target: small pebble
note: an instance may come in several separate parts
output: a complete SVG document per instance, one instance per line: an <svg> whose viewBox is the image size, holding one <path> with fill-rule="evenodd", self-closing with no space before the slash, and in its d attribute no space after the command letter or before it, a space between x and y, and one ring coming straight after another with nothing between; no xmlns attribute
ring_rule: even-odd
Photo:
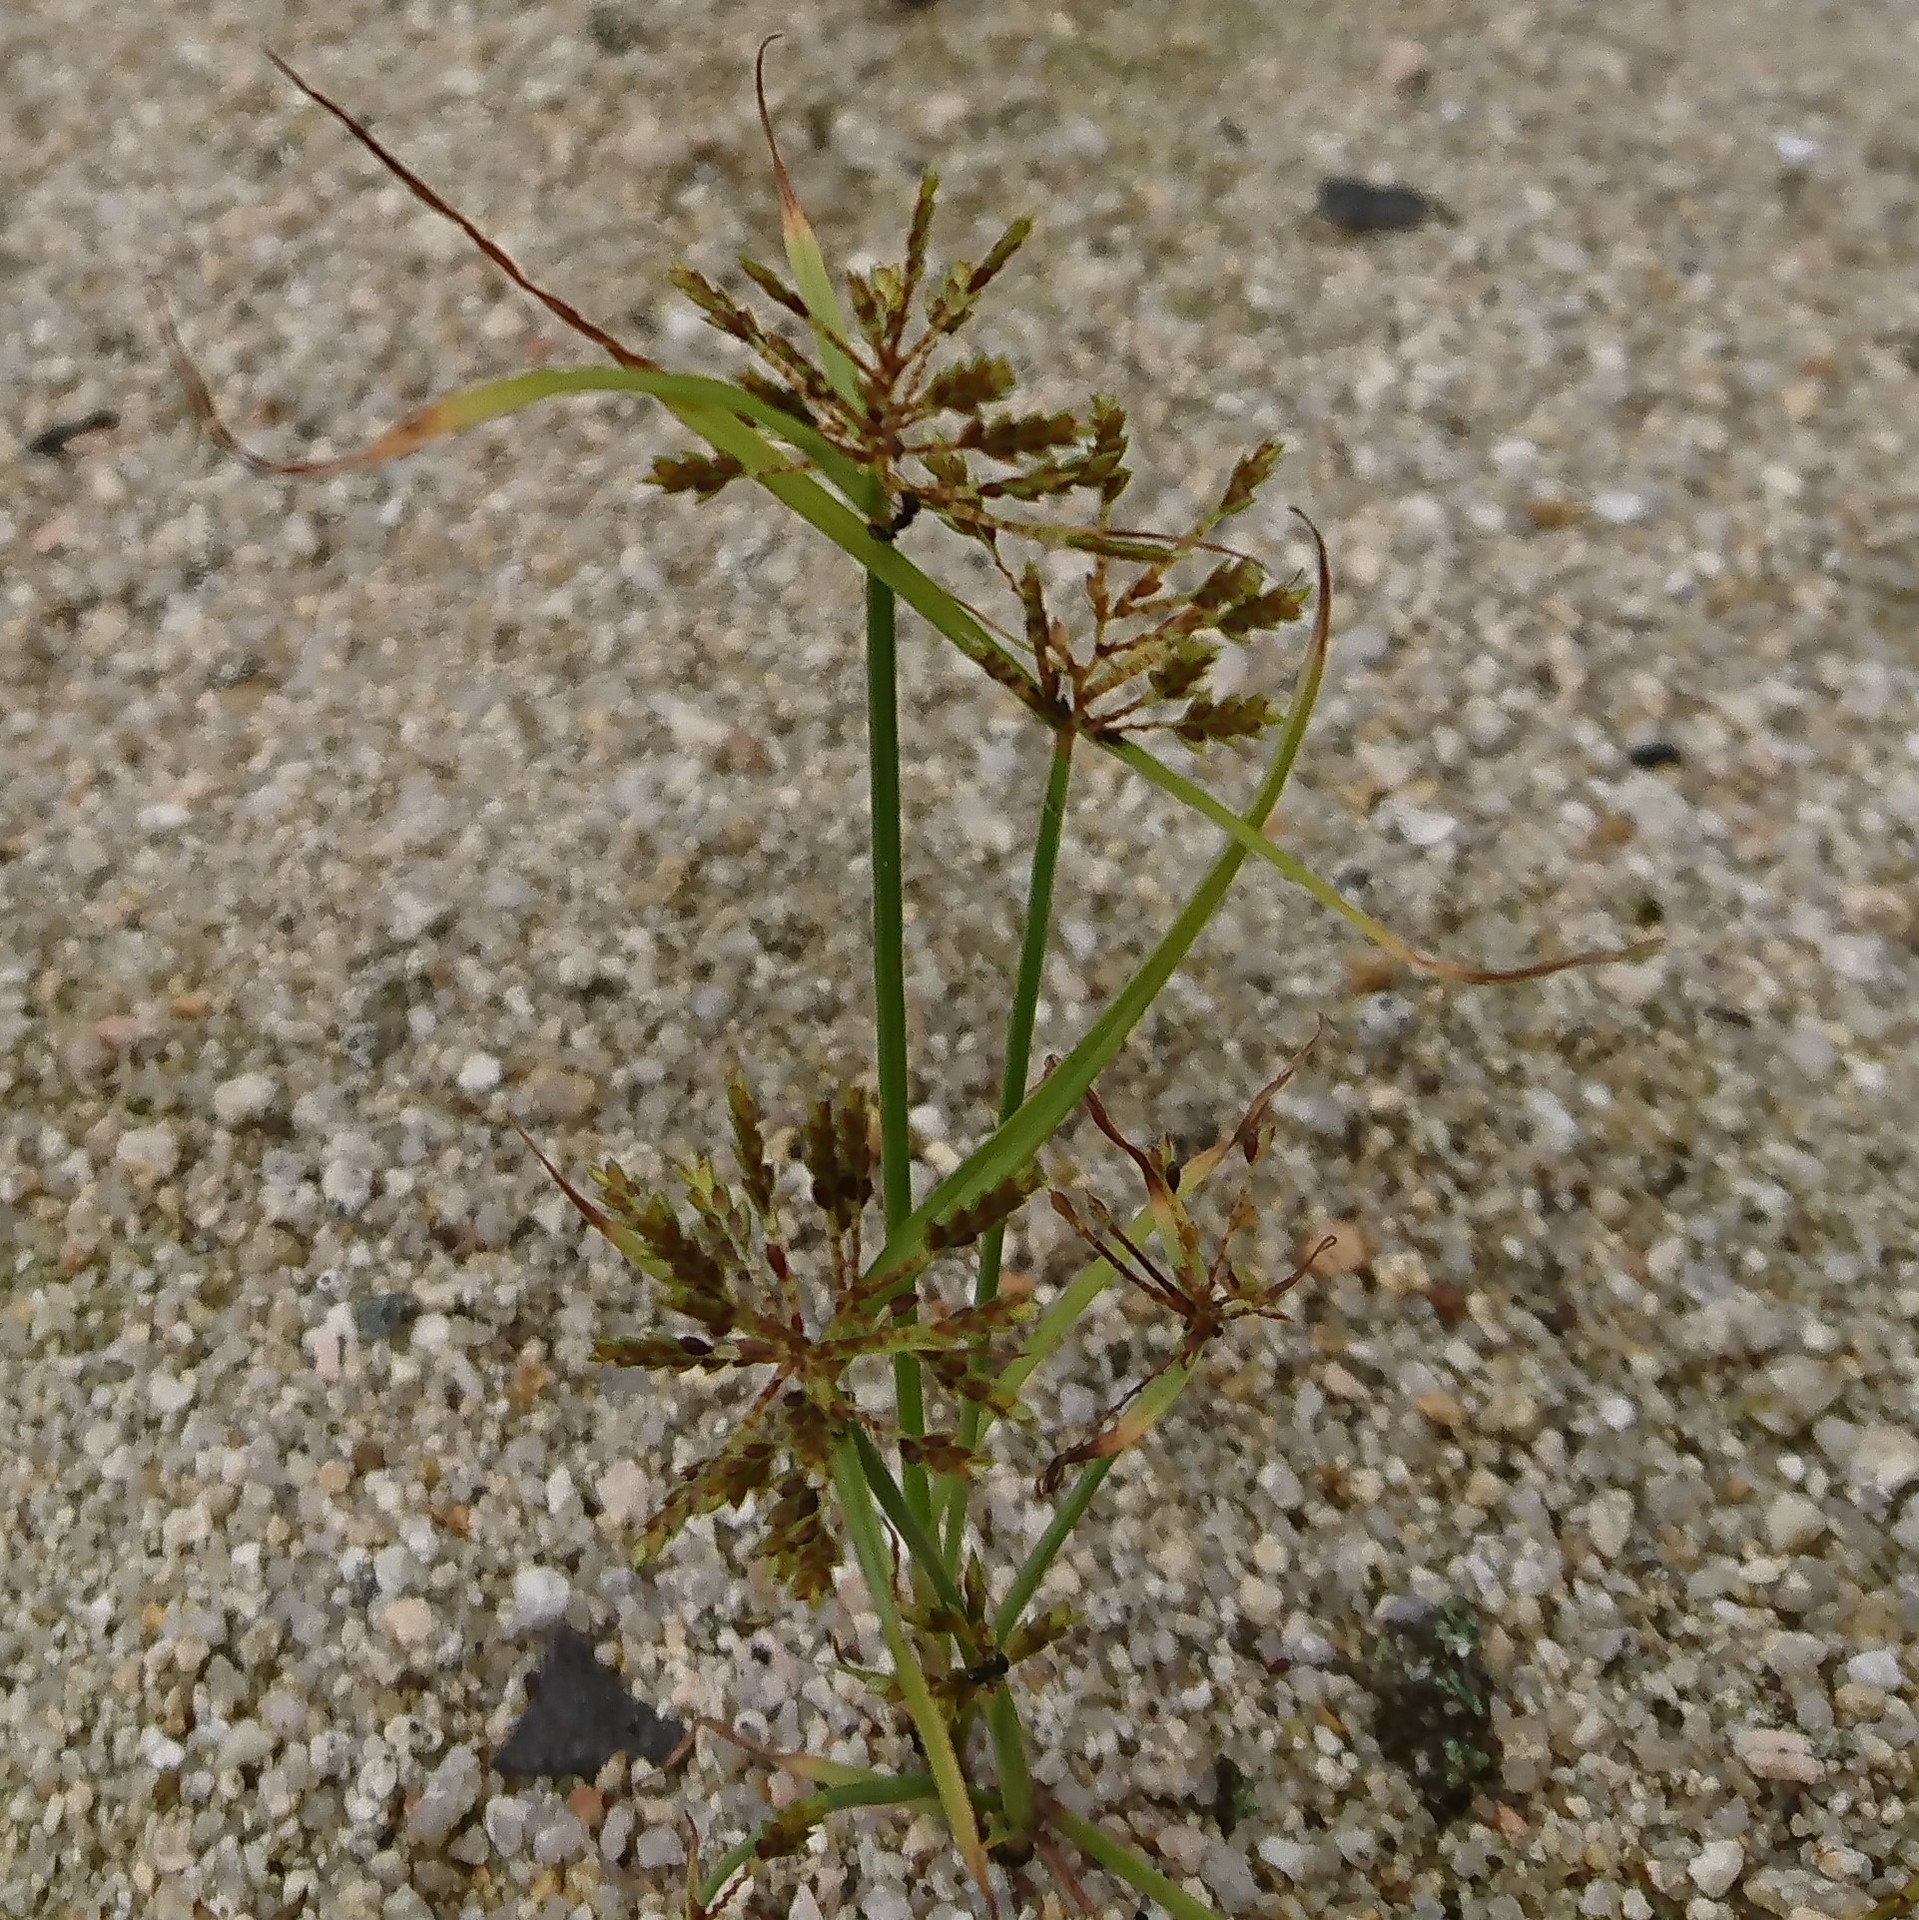
<svg viewBox="0 0 1919 1920"><path fill-rule="evenodd" d="M1457 818L1437 810L1401 805L1394 810L1394 822L1402 838L1415 848L1426 850L1438 846L1457 830Z"/></svg>
<svg viewBox="0 0 1919 1920"><path fill-rule="evenodd" d="M193 1385L172 1375L162 1373L151 1376L147 1384L147 1396L150 1405L157 1414L168 1417L183 1410L192 1403L194 1396Z"/></svg>
<svg viewBox="0 0 1919 1920"><path fill-rule="evenodd" d="M1315 208L1320 218L1344 233L1358 235L1412 230L1435 218L1447 219L1451 217L1439 203L1411 187L1375 185L1353 176L1330 176L1318 183Z"/></svg>
<svg viewBox="0 0 1919 1920"><path fill-rule="evenodd" d="M494 1056L487 1053L475 1053L467 1058L458 1070L457 1084L461 1091L471 1095L481 1095L492 1091L498 1087L503 1076L502 1063Z"/></svg>
<svg viewBox="0 0 1919 1920"><path fill-rule="evenodd" d="M642 1871L661 1871L681 1865L685 1859L685 1846L677 1827L663 1823L646 1828L632 1842L629 1858L632 1865Z"/></svg>
<svg viewBox="0 0 1919 1920"><path fill-rule="evenodd" d="M1628 748L1628 758L1635 767L1652 770L1680 764L1683 757L1679 748L1671 742L1661 739L1651 739Z"/></svg>
<svg viewBox="0 0 1919 1920"><path fill-rule="evenodd" d="M621 1460L606 1469L594 1484L594 1493L606 1518L616 1526L630 1525L644 1520L653 1500L651 1477L633 1460Z"/></svg>
<svg viewBox="0 0 1919 1920"><path fill-rule="evenodd" d="M501 1854L509 1858L517 1856L524 1845L527 1823L526 1804L514 1795L500 1795L489 1800L483 1813L482 1820L487 1837Z"/></svg>
<svg viewBox="0 0 1919 1920"><path fill-rule="evenodd" d="M1824 1778L1825 1770L1805 1733L1795 1728L1746 1727L1735 1729L1732 1736L1733 1752L1748 1771L1758 1778L1815 1786Z"/></svg>
<svg viewBox="0 0 1919 1920"><path fill-rule="evenodd" d="M616 1864L622 1860L633 1832L637 1817L631 1801L619 1800L607 1811L599 1833L599 1846L603 1857Z"/></svg>
<svg viewBox="0 0 1919 1920"><path fill-rule="evenodd" d="M231 1129L256 1123L268 1117L277 1102L279 1087L273 1076L263 1071L254 1071L222 1082L215 1088L212 1101L215 1116L222 1125Z"/></svg>
<svg viewBox="0 0 1919 1920"><path fill-rule="evenodd" d="M1596 1497L1590 1504L1588 1511L1588 1534L1596 1551L1607 1561L1616 1560L1624 1550L1631 1534L1635 1515L1635 1504L1631 1494L1622 1489L1613 1489Z"/></svg>
<svg viewBox="0 0 1919 1920"><path fill-rule="evenodd" d="M115 1148L115 1160L138 1179L149 1182L164 1181L177 1170L180 1160L180 1150L177 1138L172 1128L162 1123L150 1126L130 1129L122 1133Z"/></svg>
<svg viewBox="0 0 1919 1920"><path fill-rule="evenodd" d="M1895 1692L1903 1685L1903 1675L1897 1655L1891 1649L1881 1647L1861 1651L1847 1659L1844 1670L1848 1679L1858 1686L1876 1688L1886 1692Z"/></svg>
<svg viewBox="0 0 1919 1920"><path fill-rule="evenodd" d="M551 1624L563 1615L571 1599L571 1584L566 1575L549 1567L533 1566L519 1569L512 1582L512 1603L506 1630L515 1635L528 1633Z"/></svg>
<svg viewBox="0 0 1919 1920"><path fill-rule="evenodd" d="M1919 1479L1919 1439L1905 1429L1881 1424L1867 1429L1860 1437L1847 1465L1847 1474L1854 1487L1890 1501Z"/></svg>
<svg viewBox="0 0 1919 1920"><path fill-rule="evenodd" d="M413 1322L421 1310L416 1297L406 1292L384 1292L362 1297L352 1303L352 1317L356 1333L364 1342L390 1340Z"/></svg>
<svg viewBox="0 0 1919 1920"><path fill-rule="evenodd" d="M1743 1871L1745 1859L1742 1843L1731 1839L1710 1840L1702 1845L1688 1866L1688 1875L1702 1894L1715 1899L1729 1892Z"/></svg>
<svg viewBox="0 0 1919 1920"><path fill-rule="evenodd" d="M1650 514L1650 503L1644 496L1630 490L1603 490L1592 497L1591 510L1594 517L1610 525L1621 527L1635 525L1645 520Z"/></svg>
<svg viewBox="0 0 1919 1920"><path fill-rule="evenodd" d="M1155 1840L1156 1849L1180 1874L1189 1876L1197 1873L1206 1853L1207 1836L1191 1826L1171 1825L1162 1829Z"/></svg>
<svg viewBox="0 0 1919 1920"><path fill-rule="evenodd" d="M1390 40L1382 50L1379 66L1379 76L1383 84L1403 95L1411 95L1423 91L1431 77L1432 63L1428 50L1418 41L1403 37Z"/></svg>
<svg viewBox="0 0 1919 1920"><path fill-rule="evenodd" d="M1827 1530L1828 1522L1820 1506L1802 1494L1790 1491L1779 1494L1767 1507L1766 1530L1768 1542L1775 1552L1794 1553L1809 1547Z"/></svg>
<svg viewBox="0 0 1919 1920"><path fill-rule="evenodd" d="M437 1635L438 1625L433 1609L423 1598L406 1595L380 1610L376 1623L387 1636L409 1651L416 1651L430 1643Z"/></svg>
<svg viewBox="0 0 1919 1920"><path fill-rule="evenodd" d="M598 1102L598 1090L590 1075L544 1063L533 1068L521 1084L521 1094L529 1114L535 1118L560 1124L577 1123L592 1111ZM467 1087L463 1072L461 1084L468 1091L482 1091L486 1089Z"/></svg>

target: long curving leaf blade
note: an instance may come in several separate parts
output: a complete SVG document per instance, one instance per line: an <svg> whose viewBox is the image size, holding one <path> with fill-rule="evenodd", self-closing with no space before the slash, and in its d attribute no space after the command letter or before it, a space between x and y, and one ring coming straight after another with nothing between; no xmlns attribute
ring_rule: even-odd
<svg viewBox="0 0 1919 1920"><path fill-rule="evenodd" d="M841 398L856 407L860 402L857 371L845 350L846 333L819 241L803 210L780 154L765 93L764 68L768 48L782 36L775 33L762 42L756 58L755 89L761 127L771 158L780 208L783 243L796 287L806 307L827 378Z"/></svg>

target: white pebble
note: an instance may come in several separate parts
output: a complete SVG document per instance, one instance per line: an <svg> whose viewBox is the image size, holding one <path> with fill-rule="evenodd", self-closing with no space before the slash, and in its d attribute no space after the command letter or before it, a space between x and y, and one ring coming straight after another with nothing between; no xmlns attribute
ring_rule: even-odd
<svg viewBox="0 0 1919 1920"><path fill-rule="evenodd" d="M494 1055L477 1053L468 1057L457 1072L457 1084L461 1091L474 1095L484 1094L498 1087L503 1076L502 1064Z"/></svg>
<svg viewBox="0 0 1919 1920"><path fill-rule="evenodd" d="M1599 493L1592 499L1592 510L1596 518L1615 526L1624 526L1638 523L1646 518L1650 510L1649 503L1644 496L1627 490L1607 490Z"/></svg>
<svg viewBox="0 0 1919 1920"><path fill-rule="evenodd" d="M1637 1419L1637 1407L1631 1399L1619 1394L1611 1394L1602 1397L1598 1403L1596 1410L1601 1421L1613 1432L1625 1432L1635 1424Z"/></svg>
<svg viewBox="0 0 1919 1920"><path fill-rule="evenodd" d="M499 1852L508 1858L517 1855L524 1844L526 1825L526 1809L524 1803L514 1796L500 1794L488 1802L483 1815L483 1823L488 1837Z"/></svg>
<svg viewBox="0 0 1919 1920"><path fill-rule="evenodd" d="M272 1075L262 1071L253 1071L224 1081L215 1088L212 1099L215 1116L224 1127L234 1128L264 1119L272 1110L278 1095L278 1086Z"/></svg>
<svg viewBox="0 0 1919 1920"><path fill-rule="evenodd" d="M1195 1828L1184 1825L1171 1825L1161 1830L1155 1842L1156 1850L1184 1876L1197 1873L1206 1851L1206 1837Z"/></svg>
<svg viewBox="0 0 1919 1920"><path fill-rule="evenodd" d="M380 1548L373 1556L373 1566L376 1582L381 1593L390 1596L399 1596L419 1585L421 1570L418 1563L406 1547L395 1543Z"/></svg>
<svg viewBox="0 0 1919 1920"><path fill-rule="evenodd" d="M606 1517L616 1525L635 1523L644 1517L650 1505L652 1496L649 1476L633 1460L621 1460L608 1467L595 1484L596 1497Z"/></svg>
<svg viewBox="0 0 1919 1920"><path fill-rule="evenodd" d="M569 1810L563 1809L536 1831L532 1850L534 1861L543 1866L555 1866L584 1851L588 1843L588 1836L584 1824Z"/></svg>
<svg viewBox="0 0 1919 1920"><path fill-rule="evenodd" d="M160 1373L150 1377L147 1388L149 1403L154 1411L164 1417L180 1412L193 1401L195 1389L191 1384L171 1375Z"/></svg>
<svg viewBox="0 0 1919 1920"><path fill-rule="evenodd" d="M1299 1841L1269 1835L1258 1843L1257 1852L1264 1863L1295 1884L1302 1884L1314 1876L1317 1857L1313 1847Z"/></svg>
<svg viewBox="0 0 1919 1920"><path fill-rule="evenodd" d="M1706 1842L1688 1866L1688 1874L1697 1888L1709 1898L1717 1898L1728 1892L1737 1881L1744 1867L1744 1849L1737 1840L1722 1839Z"/></svg>
<svg viewBox="0 0 1919 1920"><path fill-rule="evenodd" d="M1440 811L1402 805L1396 810L1395 823L1402 838L1414 847L1424 850L1440 845L1455 832L1459 822L1453 817Z"/></svg>
<svg viewBox="0 0 1919 1920"><path fill-rule="evenodd" d="M1733 1751L1743 1766L1757 1778L1808 1785L1817 1784L1824 1779L1825 1767L1813 1751L1808 1736L1797 1729L1758 1727L1735 1728L1732 1737Z"/></svg>
<svg viewBox="0 0 1919 1920"><path fill-rule="evenodd" d="M437 1621L432 1609L426 1601L416 1596L408 1596L396 1600L382 1610L377 1623L387 1635L401 1646L410 1649L417 1649L427 1644L437 1634Z"/></svg>
<svg viewBox="0 0 1919 1920"><path fill-rule="evenodd" d="M636 1869L657 1871L680 1865L685 1859L684 1843L678 1830L670 1824L660 1824L648 1828L637 1837L631 1848L631 1862Z"/></svg>
<svg viewBox="0 0 1919 1920"><path fill-rule="evenodd" d="M1904 1679L1897 1655L1889 1648L1880 1647L1861 1651L1847 1659L1844 1669L1848 1679L1855 1684L1891 1692L1899 1689Z"/></svg>
<svg viewBox="0 0 1919 1920"><path fill-rule="evenodd" d="M1805 1495L1795 1492L1783 1492L1768 1506L1765 1523L1768 1542L1776 1553L1795 1553L1812 1544L1827 1530L1827 1520L1821 1508Z"/></svg>
<svg viewBox="0 0 1919 1920"><path fill-rule="evenodd" d="M142 834L158 836L178 831L190 822L192 815L188 808L176 802L160 802L141 808L136 815L135 825Z"/></svg>
<svg viewBox="0 0 1919 1920"><path fill-rule="evenodd" d="M371 1195L372 1177L370 1170L356 1160L342 1156L330 1159L323 1169L320 1185L323 1197L342 1214L355 1215L363 1209Z"/></svg>
<svg viewBox="0 0 1919 1920"><path fill-rule="evenodd" d="M1856 1488L1888 1500L1896 1497L1919 1478L1919 1439L1902 1429L1886 1425L1876 1425L1864 1431L1853 1450L1847 1466L1848 1476Z"/></svg>
<svg viewBox="0 0 1919 1920"><path fill-rule="evenodd" d="M273 1735L256 1720L244 1719L232 1725L221 1740L214 1762L216 1772L222 1773L241 1768L259 1766L270 1756L277 1744Z"/></svg>
<svg viewBox="0 0 1919 1920"><path fill-rule="evenodd" d="M603 1857L613 1863L618 1863L624 1854L636 1820L635 1809L630 1801L619 1800L608 1810L600 1830L599 1845Z"/></svg>
<svg viewBox="0 0 1919 1920"><path fill-rule="evenodd" d="M1593 1546L1603 1559L1610 1561L1617 1559L1627 1544L1635 1517L1635 1503L1630 1493L1615 1488L1596 1496L1589 1504L1587 1530Z"/></svg>
<svg viewBox="0 0 1919 1920"><path fill-rule="evenodd" d="M152 1180L164 1180L176 1170L180 1158L178 1142L171 1128L164 1124L132 1129L121 1135L115 1150L115 1159L137 1177Z"/></svg>
<svg viewBox="0 0 1919 1920"><path fill-rule="evenodd" d="M459 1745L450 1750L426 1780L407 1821L408 1837L428 1847L440 1845L477 1802L483 1774L478 1759L471 1746Z"/></svg>
<svg viewBox="0 0 1919 1920"><path fill-rule="evenodd" d="M508 1632L523 1633L551 1624L563 1614L571 1598L571 1586L567 1576L552 1568L533 1566L520 1569L514 1576Z"/></svg>
<svg viewBox="0 0 1919 1920"><path fill-rule="evenodd" d="M1555 1095L1543 1088L1530 1088L1523 1095L1523 1104L1532 1123L1533 1143L1543 1153L1559 1157L1569 1154L1579 1141L1578 1121Z"/></svg>

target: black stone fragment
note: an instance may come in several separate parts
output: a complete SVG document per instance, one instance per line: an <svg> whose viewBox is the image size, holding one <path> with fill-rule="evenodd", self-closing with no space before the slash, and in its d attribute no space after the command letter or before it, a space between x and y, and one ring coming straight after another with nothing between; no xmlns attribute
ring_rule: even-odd
<svg viewBox="0 0 1919 1920"><path fill-rule="evenodd" d="M1348 234L1369 234L1413 230L1433 219L1456 225L1455 216L1439 201L1415 189L1401 186L1379 186L1351 176L1330 176L1318 182L1315 212L1329 224Z"/></svg>
<svg viewBox="0 0 1919 1920"><path fill-rule="evenodd" d="M1256 1809L1256 1795L1253 1783L1229 1756L1221 1754L1216 1762L1214 1795L1211 1810L1222 1837L1230 1838L1238 1824Z"/></svg>
<svg viewBox="0 0 1919 1920"><path fill-rule="evenodd" d="M492 1762L501 1775L557 1779L575 1775L590 1781L618 1751L654 1766L664 1764L682 1747L686 1729L631 1695L618 1675L598 1660L590 1640L562 1622L551 1630L540 1666L527 1678L528 1704Z"/></svg>
<svg viewBox="0 0 1919 1920"><path fill-rule="evenodd" d="M1635 767L1651 770L1680 764L1683 757L1681 751L1674 743L1661 739L1653 739L1632 746L1628 751L1628 758Z"/></svg>
<svg viewBox="0 0 1919 1920"><path fill-rule="evenodd" d="M411 1294L404 1292L385 1292L356 1299L351 1308L356 1332L365 1341L390 1340L412 1322L421 1311L419 1302Z"/></svg>
<svg viewBox="0 0 1919 1920"><path fill-rule="evenodd" d="M75 420L51 425L25 442L25 452L40 458L60 459L65 457L72 442L92 433L111 430L118 427L121 417L112 409L97 409Z"/></svg>
<svg viewBox="0 0 1919 1920"><path fill-rule="evenodd" d="M1404 1608L1385 1624L1376 1640L1369 1684L1376 1698L1375 1735L1382 1757L1406 1773L1435 1825L1443 1830L1467 1810L1479 1790L1498 1775L1502 1750L1491 1720L1492 1684L1481 1659L1479 1621L1468 1601L1451 1596L1438 1607Z"/></svg>

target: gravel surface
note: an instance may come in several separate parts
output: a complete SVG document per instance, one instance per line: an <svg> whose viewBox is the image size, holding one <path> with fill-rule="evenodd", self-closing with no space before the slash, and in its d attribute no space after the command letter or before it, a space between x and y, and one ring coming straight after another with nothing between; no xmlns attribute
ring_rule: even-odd
<svg viewBox="0 0 1919 1920"><path fill-rule="evenodd" d="M1919 814L1919 161L1914 14L1897 0L1283 6L644 1L307 10L204 0L149 11L46 0L0 12L0 1383L14 1426L0 1462L0 1914L617 1916L677 1911L685 1804L713 1840L738 1832L769 1789L756 1766L507 1785L491 1767L550 1624L567 1618L662 1712L726 1714L768 1741L896 1762L906 1749L832 1663L875 1644L860 1587L800 1618L705 1523L643 1576L624 1545L703 1425L701 1394L603 1378L588 1339L633 1324L635 1289L538 1175L508 1117L574 1169L608 1149L645 1175L716 1137L728 1058L780 1109L865 1062L856 584L821 545L735 491L703 511L635 486L661 422L610 400L520 420L366 476L293 487L224 463L192 428L142 300L155 274L236 421L280 450L347 444L447 383L579 354L266 66L263 39L295 58L585 309L675 361L704 356L663 275L778 247L748 81L754 44L780 26L771 90L811 214L841 257L895 246L919 164L943 169L945 246L967 251L1024 203L1042 224L984 331L1061 397L1108 387L1134 409L1141 513L1176 514L1269 430L1292 451L1249 536L1283 552L1292 497L1326 528L1341 588L1334 668L1285 835L1413 938L1477 957L1667 930L1659 960L1507 991L1389 981L1301 896L1250 873L1105 1087L1128 1124L1201 1139L1327 1014L1268 1172L1270 1256L1330 1219L1349 1258L1211 1369L1208 1399L1110 1483L1103 1527L1054 1582L1086 1615L1033 1711L1047 1783L1105 1814L1226 1914L1856 1916L1919 1865L1919 1287L1912 1166ZM914 635L906 663L917 1120L930 1167L980 1134L1044 743L959 661ZM1080 777L1041 1044L1066 1043L1153 937L1211 843L1112 766ZM1442 1832L1374 1722L1383 1663L1440 1601L1468 1621L1498 1764ZM934 1823L863 1819L763 1880L771 1911L889 1920L970 1910ZM1042 1408L1049 1426L1087 1421L1157 1338L1113 1299ZM1322 177L1416 188L1451 219L1355 239L1314 217ZM1018 1453L988 1507L1002 1549L1038 1528ZM1049 1216L1013 1243L1028 1271L1065 1269Z"/></svg>

